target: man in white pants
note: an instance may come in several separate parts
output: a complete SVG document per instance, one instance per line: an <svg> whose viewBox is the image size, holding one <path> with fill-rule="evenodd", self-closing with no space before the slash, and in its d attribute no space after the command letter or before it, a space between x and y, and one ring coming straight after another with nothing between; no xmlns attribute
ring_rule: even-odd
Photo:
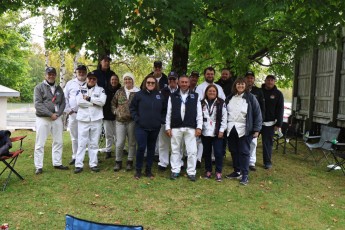
<svg viewBox="0 0 345 230"><path fill-rule="evenodd" d="M36 112L36 138L34 156L34 162L36 170L35 173L37 175L42 173L44 153L44 147L47 138L50 132L53 138L52 149L52 162L55 169L68 170L68 167L62 165L62 161L63 139L62 140L63 128L62 115L65 108L65 100L63 91L60 86L55 84L56 74L56 69L52 67L48 67L45 72L45 80L34 88L34 101Z"/></svg>
<svg viewBox="0 0 345 230"><path fill-rule="evenodd" d="M64 89L64 93L66 101L65 113L69 114L68 124L72 145L72 158L69 164L74 166L78 145L78 122L76 118L77 114L78 108L76 97L77 93L86 83L86 81L87 69L85 65L78 65L76 69L76 78L72 79L73 80L68 81Z"/></svg>
<svg viewBox="0 0 345 230"><path fill-rule="evenodd" d="M159 158L158 169L161 171L165 171L167 167L169 164L169 151L171 143L170 142L170 138L166 135L165 128L165 124L162 124L161 129L159 135ZM168 86L160 90L164 97L164 104L165 102L167 107L169 96L173 93L178 89L177 80L178 76L176 72L170 72L168 75Z"/></svg>
<svg viewBox="0 0 345 230"><path fill-rule="evenodd" d="M166 132L169 137L171 137L171 149L172 151L170 160L171 164L171 179L174 180L178 178L181 168L181 162L182 158L181 149L181 145L184 140L187 152L187 176L190 181L196 181L196 170L197 152L196 137L201 136L202 122L202 112L200 100L198 98L198 94L189 91L189 79L185 74L179 77L178 83L179 87L177 91L170 95L168 102L166 121Z"/></svg>
<svg viewBox="0 0 345 230"><path fill-rule="evenodd" d="M77 98L77 104L79 107L77 115L78 125L78 148L76 156L75 167L74 173L79 173L83 171L83 163L85 155L86 149L86 145L88 145L89 165L90 169L95 172L99 172L97 155L98 151L98 144L101 131L102 122L103 116L103 105L105 104L106 98L105 90L101 87L97 86L97 77L94 72L90 72L87 76L87 83L85 87L78 91Z"/></svg>

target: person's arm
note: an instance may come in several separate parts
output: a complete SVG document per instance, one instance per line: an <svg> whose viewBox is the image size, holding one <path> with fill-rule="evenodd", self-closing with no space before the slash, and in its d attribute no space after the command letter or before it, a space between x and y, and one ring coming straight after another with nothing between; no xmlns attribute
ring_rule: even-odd
<svg viewBox="0 0 345 230"><path fill-rule="evenodd" d="M139 121L140 116L138 111L139 103L139 93L136 93L134 96L134 97L131 102L129 107L131 116L135 122Z"/></svg>
<svg viewBox="0 0 345 230"><path fill-rule="evenodd" d="M253 130L254 134L253 137L258 137L260 131L262 127L262 118L260 106L255 96L254 95L250 95L253 97L251 97L252 99L250 100L252 104L253 124Z"/></svg>
<svg viewBox="0 0 345 230"><path fill-rule="evenodd" d="M62 89L59 85L56 90L60 91L61 97L61 104L60 102L58 109L59 107L59 111L57 112L58 116L61 116L62 115L64 111L66 106L66 102L64 94Z"/></svg>
<svg viewBox="0 0 345 230"><path fill-rule="evenodd" d="M116 115L116 109L118 106L118 98L120 93L119 89L115 94L111 102L111 110L114 115Z"/></svg>
<svg viewBox="0 0 345 230"><path fill-rule="evenodd" d="M218 137L221 138L223 137L224 131L227 127L227 112L226 105L224 102L222 109L222 118L220 127Z"/></svg>
<svg viewBox="0 0 345 230"><path fill-rule="evenodd" d="M198 94L197 109L197 114L196 121L197 125L195 133L195 137L196 135L197 137L201 135L201 132L203 124L203 115L202 111L201 100L199 100L199 96Z"/></svg>
<svg viewBox="0 0 345 230"><path fill-rule="evenodd" d="M276 109L276 120L277 118L276 127L280 128L281 127L282 127L283 122L284 108L284 99L283 95L279 90L279 95L277 104Z"/></svg>
<svg viewBox="0 0 345 230"><path fill-rule="evenodd" d="M101 86L99 89L98 87L100 94L98 97L92 97L91 95L90 101L92 104L97 105L103 107L105 103L107 98L107 94L106 96L105 91Z"/></svg>

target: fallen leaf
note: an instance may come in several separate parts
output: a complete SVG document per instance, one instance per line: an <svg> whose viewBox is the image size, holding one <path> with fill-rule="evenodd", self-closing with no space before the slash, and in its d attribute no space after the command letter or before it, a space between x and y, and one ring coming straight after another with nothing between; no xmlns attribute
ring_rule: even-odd
<svg viewBox="0 0 345 230"><path fill-rule="evenodd" d="M95 194L95 197L99 197L100 195L99 194Z"/></svg>

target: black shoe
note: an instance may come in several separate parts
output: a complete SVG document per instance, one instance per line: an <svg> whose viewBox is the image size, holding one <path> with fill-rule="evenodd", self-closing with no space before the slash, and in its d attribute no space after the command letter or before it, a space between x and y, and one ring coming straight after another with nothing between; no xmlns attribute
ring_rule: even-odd
<svg viewBox="0 0 345 230"><path fill-rule="evenodd" d="M70 167L61 165L59 166L54 166L55 169L64 170L69 170L69 168Z"/></svg>
<svg viewBox="0 0 345 230"><path fill-rule="evenodd" d="M138 180L139 179L140 179L142 175L141 170L136 170L136 172L134 176L134 178Z"/></svg>
<svg viewBox="0 0 345 230"><path fill-rule="evenodd" d="M126 171L128 171L132 170L133 166L133 161L129 161L128 159L126 167Z"/></svg>
<svg viewBox="0 0 345 230"><path fill-rule="evenodd" d="M43 172L42 168L38 168L37 170L36 168L35 174L38 175L43 173Z"/></svg>
<svg viewBox="0 0 345 230"><path fill-rule="evenodd" d="M115 173L116 172L121 170L122 168L122 161L116 161L114 168Z"/></svg>
<svg viewBox="0 0 345 230"><path fill-rule="evenodd" d="M83 171L83 168L79 167L76 167L74 171L75 174L80 173Z"/></svg>
<svg viewBox="0 0 345 230"><path fill-rule="evenodd" d="M181 166L180 170L181 172L185 170L185 167L183 166Z"/></svg>
<svg viewBox="0 0 345 230"><path fill-rule="evenodd" d="M226 178L231 179L236 179L240 180L242 177L242 175L238 172L233 172L230 174L225 176Z"/></svg>
<svg viewBox="0 0 345 230"><path fill-rule="evenodd" d="M243 175L241 180L240 183L242 185L247 185L249 181L248 179L248 175Z"/></svg>
<svg viewBox="0 0 345 230"><path fill-rule="evenodd" d="M154 179L154 173L153 175L151 171L146 171L145 174L145 176L151 179Z"/></svg>
<svg viewBox="0 0 345 230"><path fill-rule="evenodd" d="M179 176L179 173L171 173L170 179L172 180L176 180Z"/></svg>
<svg viewBox="0 0 345 230"><path fill-rule="evenodd" d="M249 166L249 170L252 171L256 171L256 167L254 166Z"/></svg>
<svg viewBox="0 0 345 230"><path fill-rule="evenodd" d="M96 166L89 168L92 169L90 170L94 172L98 172L101 170Z"/></svg>
<svg viewBox="0 0 345 230"><path fill-rule="evenodd" d="M264 165L264 169L267 169L268 170L272 168L272 164L266 164L268 165Z"/></svg>
<svg viewBox="0 0 345 230"><path fill-rule="evenodd" d="M159 165L158 166L158 170L161 171L166 171L167 167L166 167Z"/></svg>
<svg viewBox="0 0 345 230"><path fill-rule="evenodd" d="M69 163L69 165L74 165L75 163L75 159L72 159Z"/></svg>
<svg viewBox="0 0 345 230"><path fill-rule="evenodd" d="M105 160L106 159L108 159L112 157L111 154L111 152L106 152Z"/></svg>
<svg viewBox="0 0 345 230"><path fill-rule="evenodd" d="M195 175L188 175L187 177L190 181L195 182L196 180L196 179Z"/></svg>

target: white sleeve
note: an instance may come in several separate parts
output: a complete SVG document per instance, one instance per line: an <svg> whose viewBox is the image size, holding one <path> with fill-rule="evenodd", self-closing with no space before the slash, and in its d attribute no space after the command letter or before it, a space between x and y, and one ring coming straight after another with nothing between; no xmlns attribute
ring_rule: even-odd
<svg viewBox="0 0 345 230"><path fill-rule="evenodd" d="M198 98L200 102L203 98L203 88L204 88L202 84L200 85L196 88L195 92L198 93Z"/></svg>
<svg viewBox="0 0 345 230"><path fill-rule="evenodd" d="M167 130L171 129L171 115L172 109L171 98L169 95L167 110L166 119L165 130Z"/></svg>
<svg viewBox="0 0 345 230"><path fill-rule="evenodd" d="M99 87L100 94L99 97L95 98L97 97L92 97L91 95L91 98L90 102L96 105L100 106L104 106L104 105L106 101L106 97L107 97L105 93L105 90L101 87Z"/></svg>
<svg viewBox="0 0 345 230"><path fill-rule="evenodd" d="M202 111L201 100L199 99L197 103L197 118L196 116L197 128L198 128L202 130L203 122L203 116ZM200 97L198 94L198 98Z"/></svg>
<svg viewBox="0 0 345 230"><path fill-rule="evenodd" d="M224 100L226 99L226 97L222 88L222 87L219 86L218 89L219 93L218 91L218 97Z"/></svg>
<svg viewBox="0 0 345 230"><path fill-rule="evenodd" d="M67 83L64 89L65 103L66 104L64 112L69 113L71 112L71 108L69 102L70 93L69 86L70 84Z"/></svg>
<svg viewBox="0 0 345 230"><path fill-rule="evenodd" d="M227 111L225 103L224 104L222 110L222 118L219 132L224 132L224 131L227 127Z"/></svg>

